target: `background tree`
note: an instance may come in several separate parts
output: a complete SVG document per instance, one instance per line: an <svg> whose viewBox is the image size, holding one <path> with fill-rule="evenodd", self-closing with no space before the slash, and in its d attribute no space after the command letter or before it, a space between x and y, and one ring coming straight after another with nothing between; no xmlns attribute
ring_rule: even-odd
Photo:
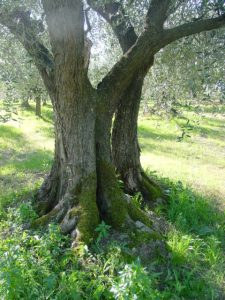
<svg viewBox="0 0 225 300"><path fill-rule="evenodd" d="M174 108L177 109L176 104L181 104L188 105L192 103L196 105L201 103L206 100L214 101L215 105L219 101L223 101L224 94L221 81L225 74L224 63L223 65L224 55L224 28L216 31L202 33L198 36L194 36L188 37L169 46L164 49L157 54L154 66L146 78L145 82L144 103L146 113L148 109L148 100L150 105L156 113L168 113L172 112ZM173 56L177 58L175 62Z"/></svg>
<svg viewBox="0 0 225 300"><path fill-rule="evenodd" d="M41 102L41 98L45 99L47 98L47 94L39 73L24 48L21 49L20 43L16 40L13 37L5 28L1 28L1 36L0 41L1 45L0 56L1 60L0 61L0 79L3 84L6 96L4 102L9 108L15 106L19 100L24 108L30 108L29 101L33 99L37 103L36 107L37 115L40 115Z"/></svg>

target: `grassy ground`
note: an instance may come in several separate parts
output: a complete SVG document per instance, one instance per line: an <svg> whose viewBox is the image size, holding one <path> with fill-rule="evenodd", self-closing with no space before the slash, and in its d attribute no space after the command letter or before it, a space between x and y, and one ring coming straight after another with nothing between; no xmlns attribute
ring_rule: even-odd
<svg viewBox="0 0 225 300"><path fill-rule="evenodd" d="M190 120L188 126L184 126L188 122L182 119L164 120L159 116L141 117L139 124L139 135L142 151L142 162L144 166L152 171L157 171L157 174L167 177L174 181L180 180L183 184L192 188L197 192L217 201L221 206L225 207L225 113L222 106L218 107L217 111L210 110L210 106L208 106L205 112L197 111L183 111L183 115ZM182 132L181 128L182 124L190 137L186 137L180 142L177 141Z"/></svg>
<svg viewBox="0 0 225 300"><path fill-rule="evenodd" d="M203 117L195 111L183 112L191 120L185 128L190 134L178 143L177 139L181 134L181 127L187 122L182 118L170 121L166 121L156 116L140 118L139 127L139 136L142 148L142 162L149 172L168 185L169 202L167 207L159 208L158 213L163 214L171 225L166 239L170 254L167 259L152 262L144 269L137 260L128 263L121 251L123 245L112 245L106 252L95 246L91 252L82 246L77 257L64 248L68 242L53 225L44 233L23 230L23 222L36 217L29 203L32 199L33 191L40 184L43 177L50 168L53 152L53 133L51 107L43 107L43 119L35 118L33 110L18 112L9 123L0 125L0 234L2 238L0 242L0 299L117 299L121 300L132 299L144 300L159 299L225 299L225 261L224 257L225 241L225 216L223 211L225 192L225 160L224 149L225 143L224 112L214 111L208 107ZM160 264L164 265L162 273L158 272Z"/></svg>
<svg viewBox="0 0 225 300"><path fill-rule="evenodd" d="M22 195L27 192L29 194L35 187L39 185L44 175L49 169L52 158L54 141L53 140L53 127L51 121L51 112L50 108L46 107L44 109L44 119L36 118L32 109L29 111L18 111L7 124L0 124L0 215L4 212L1 207L10 202L21 194Z"/></svg>

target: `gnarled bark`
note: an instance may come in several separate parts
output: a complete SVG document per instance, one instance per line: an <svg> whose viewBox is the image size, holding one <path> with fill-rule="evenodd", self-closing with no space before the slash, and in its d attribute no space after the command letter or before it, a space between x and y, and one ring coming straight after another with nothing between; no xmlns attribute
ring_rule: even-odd
<svg viewBox="0 0 225 300"><path fill-rule="evenodd" d="M137 129L139 109L141 97L142 88L145 74L140 74L136 76L129 88L126 91L120 101L115 114L115 119L113 124L112 139L112 147L113 161L117 171L124 183L125 191L132 195L140 191L149 205L153 204L153 201L163 196L163 192L160 186L148 177L145 173L141 165L140 158L140 149L138 141L138 134Z"/></svg>

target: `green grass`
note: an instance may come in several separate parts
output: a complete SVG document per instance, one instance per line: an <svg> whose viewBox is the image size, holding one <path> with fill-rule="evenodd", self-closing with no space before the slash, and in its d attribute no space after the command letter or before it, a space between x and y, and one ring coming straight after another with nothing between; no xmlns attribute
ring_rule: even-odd
<svg viewBox="0 0 225 300"><path fill-rule="evenodd" d="M141 158L143 165L151 171L155 170L159 174L175 181L181 180L186 185L192 188L198 192L217 201L224 207L225 203L225 119L224 113L210 113L198 114L191 112L184 111L184 115L190 119L190 125L194 127L187 133L191 136L186 138L182 141L178 143L177 138L182 134L179 125L184 124L186 121L182 119L164 120L158 116L150 116L147 118L140 117L139 126L139 136L142 152Z"/></svg>
<svg viewBox="0 0 225 300"><path fill-rule="evenodd" d="M61 234L57 226L51 225L44 231L24 230L24 223L37 217L30 204L35 191L50 168L53 152L53 132L51 107L43 107L43 119L36 118L33 111L17 111L16 120L0 126L0 295L0 299L12 300L23 299L117 299L121 300L132 299L144 300L159 299L197 299L202 300L225 299L225 238L225 215L223 210L225 190L224 158L223 153L225 144L224 133L224 114L208 108L203 117L194 111L184 112L191 119L190 124L194 126L190 133L191 137L177 143L177 139L181 131L178 125L186 122L182 119L167 121L155 116L140 118L139 135L142 148L142 162L152 175L167 185L168 204L158 208L157 213L164 216L170 226L166 237L169 255L156 261L151 261L143 267L135 256L132 260L124 254L125 244L112 242L104 249L94 243L89 249L82 244L75 253L69 249L69 239ZM102 225L97 229L99 237L107 235L108 228Z"/></svg>
<svg viewBox="0 0 225 300"><path fill-rule="evenodd" d="M219 210L217 206L208 199L193 192L192 190L185 188L179 183L175 185L171 182L170 200L168 209L166 213L168 219L171 223L171 229L168 235L168 244L171 250L171 255L172 267L177 274L178 279L183 288L180 295L189 299L218 299L223 299L225 292L224 288L225 278L224 274L225 260L224 256L225 242L224 238L225 228L225 213Z"/></svg>
<svg viewBox="0 0 225 300"><path fill-rule="evenodd" d="M52 124L34 116L32 108L30 111L19 110L8 123L0 126L0 216L4 214L4 208L13 201L16 201L18 196L24 193L28 193L39 186L44 176L49 169L51 164L53 152L53 128ZM43 114L44 118L48 120L51 113L51 107L44 107Z"/></svg>

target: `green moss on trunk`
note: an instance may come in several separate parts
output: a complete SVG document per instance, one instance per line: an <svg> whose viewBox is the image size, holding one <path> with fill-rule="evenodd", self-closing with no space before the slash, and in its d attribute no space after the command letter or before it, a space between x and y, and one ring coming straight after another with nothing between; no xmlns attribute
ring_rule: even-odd
<svg viewBox="0 0 225 300"><path fill-rule="evenodd" d="M149 199L149 200L153 201L163 196L163 192L161 188L161 187L151 180L150 179L144 172L141 173L142 177L142 182L141 186L143 191L143 194L147 194Z"/></svg>
<svg viewBox="0 0 225 300"><path fill-rule="evenodd" d="M97 205L96 200L96 174L90 175L84 179L69 192L68 198L73 198L74 200L71 204L73 207L68 211L69 219L75 218L79 219L78 220L76 228L78 234L77 239L87 244L94 238L96 233L95 229L99 223L99 214ZM68 202L66 198L65 198L57 205L47 214L34 221L32 224L33 228L45 226L52 221L57 220L57 218L64 210L64 217L68 209Z"/></svg>
<svg viewBox="0 0 225 300"><path fill-rule="evenodd" d="M128 214L127 209L126 201L123 193L119 185L116 175L114 167L110 164L106 162L100 161L98 167L98 176L100 187L99 186L101 200L100 205L103 209L103 217L106 223L111 225L114 229L121 230L125 223Z"/></svg>
<svg viewBox="0 0 225 300"><path fill-rule="evenodd" d="M99 213L96 201L96 178L95 174L91 175L83 181L82 180L81 188L80 192L75 196L78 200L78 208L74 207L74 212L75 214L79 213L79 219L77 227L79 234L79 240L88 244L94 238L96 234L95 229L99 223Z"/></svg>
<svg viewBox="0 0 225 300"><path fill-rule="evenodd" d="M127 206L128 206L128 211L129 215L133 221L139 221L143 223L145 225L151 228L152 226L152 222L147 214L139 208L136 205L133 199L131 199Z"/></svg>

